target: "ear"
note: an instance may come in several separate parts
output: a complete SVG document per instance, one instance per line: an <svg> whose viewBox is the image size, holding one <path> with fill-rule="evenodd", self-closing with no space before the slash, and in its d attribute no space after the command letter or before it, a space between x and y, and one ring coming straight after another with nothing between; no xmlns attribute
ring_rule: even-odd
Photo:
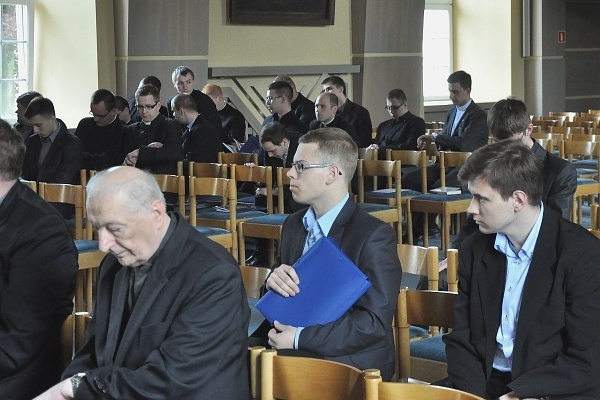
<svg viewBox="0 0 600 400"><path fill-rule="evenodd" d="M334 164L334 166L329 167L328 166L329 170L326 180L326 184L328 185L332 184L338 180L339 179L343 179L343 177L338 166Z"/></svg>
<svg viewBox="0 0 600 400"><path fill-rule="evenodd" d="M520 190L515 190L512 195L513 201L513 208L515 212L519 212L520 211L525 207L527 206L528 202L528 198L527 194Z"/></svg>
<svg viewBox="0 0 600 400"><path fill-rule="evenodd" d="M162 227L165 220L166 212L166 207L164 203L162 201L158 200L154 200L151 206L151 211L153 218L153 220L157 228L161 228Z"/></svg>
<svg viewBox="0 0 600 400"><path fill-rule="evenodd" d="M525 134L524 132L525 137L529 137L533 131L533 125L531 122L526 129Z"/></svg>

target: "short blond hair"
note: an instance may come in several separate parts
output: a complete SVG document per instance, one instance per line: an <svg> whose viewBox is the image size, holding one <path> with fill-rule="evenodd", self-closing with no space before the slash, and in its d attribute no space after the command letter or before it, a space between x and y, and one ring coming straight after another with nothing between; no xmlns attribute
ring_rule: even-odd
<svg viewBox="0 0 600 400"><path fill-rule="evenodd" d="M209 83L204 86L201 91L205 94L211 97L217 97L223 95L221 87L215 84L211 84Z"/></svg>

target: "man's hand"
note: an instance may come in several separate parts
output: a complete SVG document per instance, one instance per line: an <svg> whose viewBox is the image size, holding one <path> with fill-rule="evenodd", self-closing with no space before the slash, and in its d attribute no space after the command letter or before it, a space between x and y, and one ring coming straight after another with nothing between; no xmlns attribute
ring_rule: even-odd
<svg viewBox="0 0 600 400"><path fill-rule="evenodd" d="M73 399L73 393L71 380L72 379L68 378L57 384L35 398L34 400L68 400Z"/></svg>
<svg viewBox="0 0 600 400"><path fill-rule="evenodd" d="M124 161L123 165L131 166L135 166L137 162L139 154L139 149L137 149L127 154L127 155Z"/></svg>
<svg viewBox="0 0 600 400"><path fill-rule="evenodd" d="M422 135L418 137L417 142L417 147L422 150L426 148L433 140L433 139L431 135Z"/></svg>
<svg viewBox="0 0 600 400"><path fill-rule="evenodd" d="M441 272L446 269L447 269L447 258L446 258L439 262L438 267L438 271Z"/></svg>
<svg viewBox="0 0 600 400"><path fill-rule="evenodd" d="M499 400L519 400L519 396L518 398L514 393L515 392L511 392L499 397ZM524 398L526 399L521 399L524 400L537 400L534 398Z"/></svg>
<svg viewBox="0 0 600 400"><path fill-rule="evenodd" d="M252 167L256 166L254 163L250 162L246 163L243 165L247 167Z"/></svg>
<svg viewBox="0 0 600 400"><path fill-rule="evenodd" d="M372 144L368 146L367 149L377 149L380 147L376 144Z"/></svg>
<svg viewBox="0 0 600 400"><path fill-rule="evenodd" d="M255 192L255 195L258 196L266 196L267 194L266 188L257 188Z"/></svg>
<svg viewBox="0 0 600 400"><path fill-rule="evenodd" d="M278 322L279 321L274 321L274 328L269 331L268 336L268 341L269 345L278 350L281 349L294 349L294 342L297 328L289 325L284 325Z"/></svg>
<svg viewBox="0 0 600 400"><path fill-rule="evenodd" d="M163 147L163 144L160 142L153 142L149 144L148 143L147 147L154 148L159 148Z"/></svg>
<svg viewBox="0 0 600 400"><path fill-rule="evenodd" d="M266 285L267 289L273 290L284 297L295 296L299 291L299 278L293 267L286 264L282 264L277 268L275 268L267 280Z"/></svg>

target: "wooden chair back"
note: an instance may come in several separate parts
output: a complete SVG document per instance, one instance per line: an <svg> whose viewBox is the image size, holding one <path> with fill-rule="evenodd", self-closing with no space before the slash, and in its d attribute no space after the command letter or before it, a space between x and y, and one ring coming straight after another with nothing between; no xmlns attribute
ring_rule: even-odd
<svg viewBox="0 0 600 400"><path fill-rule="evenodd" d="M439 258L439 250L437 246L431 246L427 248L421 246L405 244L397 244L397 251L403 272L428 277L428 286L429 290L438 290L439 276L438 264Z"/></svg>
<svg viewBox="0 0 600 400"><path fill-rule="evenodd" d="M267 214L273 214L273 195L272 191L273 187L273 181L272 166L258 166L250 167L243 165L232 164L231 169L231 178L237 182L248 182L261 183L265 185L267 196Z"/></svg>
<svg viewBox="0 0 600 400"><path fill-rule="evenodd" d="M590 229L595 230L600 230L600 205L596 204L592 204L590 207Z"/></svg>
<svg viewBox="0 0 600 400"><path fill-rule="evenodd" d="M75 210L75 219L73 231L73 236L75 240L89 239L84 234L83 211L85 204L85 194L83 186L79 185L40 182L38 188L38 193L42 199L48 202L67 204L73 205ZM91 228L88 234L91 235Z"/></svg>
<svg viewBox="0 0 600 400"><path fill-rule="evenodd" d="M285 207L285 195L280 191L286 190L290 190L283 187L289 187L290 183L290 179L287 174L291 168L277 167L277 185L279 193L277 197L277 213L284 213Z"/></svg>
<svg viewBox="0 0 600 400"><path fill-rule="evenodd" d="M261 295L260 290L270 272L269 268L258 267L254 266L240 266L243 281L246 292L246 296L252 298L258 299Z"/></svg>
<svg viewBox="0 0 600 400"><path fill-rule="evenodd" d="M560 142L560 154L561 158L564 158L571 162L575 159L582 159L595 158L597 159L600 152L600 144L595 142L589 141L568 140L564 140Z"/></svg>
<svg viewBox="0 0 600 400"><path fill-rule="evenodd" d="M447 271L448 291L458 293L458 249L449 249L446 251L447 265Z"/></svg>
<svg viewBox="0 0 600 400"><path fill-rule="evenodd" d="M179 212L183 215L185 215L185 198L186 194L185 187L185 178L181 176L165 174L153 174L154 177L162 193L166 193L175 194L177 197L177 205Z"/></svg>
<svg viewBox="0 0 600 400"><path fill-rule="evenodd" d="M387 178L387 189L396 189L396 200L395 204L400 205L401 181L401 163L397 161L383 160L358 160L358 184L359 188L358 199L358 203L364 203L365 199L364 194L365 190L365 179L375 178L373 186L375 190L377 190L376 177L383 177Z"/></svg>
<svg viewBox="0 0 600 400"><path fill-rule="evenodd" d="M238 153L218 152L218 163L232 165L232 164L243 165L246 163L253 163L258 166L258 153Z"/></svg>
<svg viewBox="0 0 600 400"><path fill-rule="evenodd" d="M572 134L569 136L569 140L576 141L588 141L598 143L600 143L600 134Z"/></svg>
<svg viewBox="0 0 600 400"><path fill-rule="evenodd" d="M315 358L278 356L276 350L265 350L260 353L261 380L260 384L261 400L286 399L309 400L331 399L362 400L364 395L364 376L361 370L344 364Z"/></svg>
<svg viewBox="0 0 600 400"><path fill-rule="evenodd" d="M484 400L482 398L472 394L454 389L436 386L420 384L391 382L382 382L381 377L372 375L370 376L365 376L365 400L420 400L424 399L447 400Z"/></svg>
<svg viewBox="0 0 600 400"><path fill-rule="evenodd" d="M358 148L358 158L360 159L373 160L377 160L378 158L378 150L374 149L366 148Z"/></svg>
<svg viewBox="0 0 600 400"><path fill-rule="evenodd" d="M533 127L538 126L541 128L542 132L548 132L550 129L550 127L557 126L557 122L559 122L555 119L549 119L551 120L546 119L543 119L544 117L539 118L541 119L533 119L532 122Z"/></svg>
<svg viewBox="0 0 600 400"><path fill-rule="evenodd" d="M188 165L188 176L202 177L223 178L227 178L227 164L215 163L206 163L196 162L190 161Z"/></svg>
<svg viewBox="0 0 600 400"><path fill-rule="evenodd" d="M427 171L428 161L427 152L424 150L394 150L388 149L386 152L386 160L400 161L402 166L414 166L420 168L421 172L421 193L427 193Z"/></svg>
<svg viewBox="0 0 600 400"><path fill-rule="evenodd" d="M38 186L36 181L25 180L20 178L20 182L26 185L32 190L37 193L38 191Z"/></svg>
<svg viewBox="0 0 600 400"><path fill-rule="evenodd" d="M472 153L470 152L456 152L440 151L440 176L441 186L446 186L445 178L446 172L446 168L450 168L459 167L463 166Z"/></svg>
<svg viewBox="0 0 600 400"><path fill-rule="evenodd" d="M554 144L552 140L553 139L536 139L536 143L537 141L542 148L551 153L554 151Z"/></svg>

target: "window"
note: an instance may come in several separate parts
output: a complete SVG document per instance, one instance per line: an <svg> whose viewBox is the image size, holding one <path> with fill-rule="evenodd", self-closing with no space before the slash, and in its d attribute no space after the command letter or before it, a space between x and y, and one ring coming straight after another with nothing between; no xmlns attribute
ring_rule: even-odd
<svg viewBox="0 0 600 400"><path fill-rule="evenodd" d="M33 47L31 41L33 34L33 2L27 0L4 3L0 1L0 53L1 57L0 70L0 117L13 122L16 118L14 112L16 108L15 102L17 97L30 89L32 73L31 63Z"/></svg>
<svg viewBox="0 0 600 400"><path fill-rule="evenodd" d="M424 15L423 38L423 95L425 101L448 100L447 83L447 77L452 71L453 66L452 57L453 53L452 42L452 1L448 0L426 1Z"/></svg>

